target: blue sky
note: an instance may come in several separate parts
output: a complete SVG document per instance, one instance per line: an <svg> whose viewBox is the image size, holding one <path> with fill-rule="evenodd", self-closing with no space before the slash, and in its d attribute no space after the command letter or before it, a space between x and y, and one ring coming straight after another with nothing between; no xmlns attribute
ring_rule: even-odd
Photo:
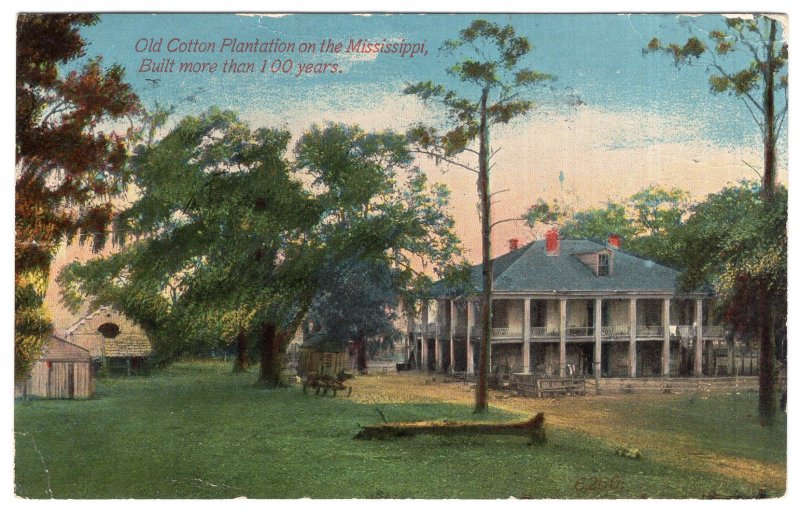
<svg viewBox="0 0 800 512"><path fill-rule="evenodd" d="M284 118L299 110L313 110L315 104L326 103L335 109L337 104L377 109L387 96L399 95L404 83L430 79L440 83L450 80L443 70L453 60L437 51L444 40L455 36L476 16L467 14L403 14L360 16L345 14L290 15L281 18L224 14L107 14L97 26L83 30L90 45L89 55L102 54L107 62L117 62L126 67L128 78L147 105L155 100L169 104L191 92L199 91L197 104L185 108L184 112L201 110L213 104L245 113L254 109L269 111ZM543 110L574 92L588 106L622 113L685 116L699 121L705 132L698 135L722 145L739 145L758 134L755 125L739 100L725 95L710 95L704 66L677 70L667 55L643 56L641 50L654 35L664 42L682 42L691 32L698 33L723 26L722 16L578 14L512 15L480 15L502 24L511 23L519 33L527 36L535 47L527 62L532 68L558 76L553 90L533 92ZM326 37L346 42L351 38L423 41L430 50L426 57L404 58L382 54L373 60L346 60L344 73L300 77L269 74L238 75L217 73L207 76L137 73L142 58L174 57L177 61L194 59L224 61L228 56L244 60L247 56L222 53L200 54L137 53L134 49L139 38L172 38L218 41L227 36L245 40L319 41ZM340 62L344 56L287 54L252 55L253 61L285 57L298 62ZM673 134L677 142L691 134ZM160 80L156 86L146 78Z"/></svg>

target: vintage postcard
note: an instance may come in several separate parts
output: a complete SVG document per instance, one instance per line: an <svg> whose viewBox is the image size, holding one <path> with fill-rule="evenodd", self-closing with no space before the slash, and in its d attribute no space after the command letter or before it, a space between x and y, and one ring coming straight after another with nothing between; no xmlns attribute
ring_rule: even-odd
<svg viewBox="0 0 800 512"><path fill-rule="evenodd" d="M789 16L778 13L563 13L18 13L16 18L14 495L24 499L416 498L421 499L780 499L787 493L787 276Z"/></svg>

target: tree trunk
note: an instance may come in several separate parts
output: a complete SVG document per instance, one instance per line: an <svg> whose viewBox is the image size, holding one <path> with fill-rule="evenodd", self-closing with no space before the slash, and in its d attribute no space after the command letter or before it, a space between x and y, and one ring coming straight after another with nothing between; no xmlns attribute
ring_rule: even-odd
<svg viewBox="0 0 800 512"><path fill-rule="evenodd" d="M763 65L763 70L765 82L763 107L764 113L764 172L762 180L762 189L766 203L771 203L774 197L775 183L775 169L776 151L774 90L775 82L775 73L774 50L776 35L776 22L773 18L770 22L770 31L767 49L767 57Z"/></svg>
<svg viewBox="0 0 800 512"><path fill-rule="evenodd" d="M767 285L762 282L759 286L759 341L760 345L759 356L759 417L762 425L772 425L775 417L774 361L773 339L771 333L771 311Z"/></svg>
<svg viewBox="0 0 800 512"><path fill-rule="evenodd" d="M482 413L488 410L487 388L487 379L489 352L491 345L491 310L492 284L493 278L491 254L491 204L489 170L489 128L487 114L488 88L483 88L480 103L480 134L479 157L479 172L478 185L481 204L481 230L483 281L481 319L481 341L474 413Z"/></svg>
<svg viewBox="0 0 800 512"><path fill-rule="evenodd" d="M236 340L236 354L233 367L233 373L241 373L246 371L250 364L247 349L247 339L243 330L240 330L237 335Z"/></svg>
<svg viewBox="0 0 800 512"><path fill-rule="evenodd" d="M260 367L259 384L268 387L279 387L283 385L281 378L283 360L282 355L282 342L286 337L284 332L279 333L275 324L271 322L262 322L260 330Z"/></svg>
<svg viewBox="0 0 800 512"><path fill-rule="evenodd" d="M507 423L477 423L455 422L426 422L404 423L387 423L371 426L363 426L354 439L366 440L375 439L383 439L413 436L419 434L446 435L520 435L530 437L532 444L543 444L547 441L544 429L544 414L540 412L533 418L525 422Z"/></svg>
<svg viewBox="0 0 800 512"><path fill-rule="evenodd" d="M361 338L354 341L354 345L356 350L356 365L357 371L361 374L368 374L367 363L367 355L366 342Z"/></svg>
<svg viewBox="0 0 800 512"><path fill-rule="evenodd" d="M766 283L761 282L759 286L759 340L760 344L759 357L759 416L762 424L771 425L775 417L774 382L774 355L771 322L772 316L770 294ZM772 205L774 197L775 177L775 132L774 87L775 74L774 61L774 48L776 37L776 22L773 18L770 22L770 31L767 49L767 57L763 65L763 70L765 82L763 107L764 113L764 171L762 183L762 190L765 206L768 210Z"/></svg>

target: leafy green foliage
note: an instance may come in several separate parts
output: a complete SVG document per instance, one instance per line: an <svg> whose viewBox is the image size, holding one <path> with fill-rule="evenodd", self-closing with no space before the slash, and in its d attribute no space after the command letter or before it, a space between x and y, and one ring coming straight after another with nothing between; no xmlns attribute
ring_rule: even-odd
<svg viewBox="0 0 800 512"><path fill-rule="evenodd" d="M755 336L759 326L757 309L752 306L757 301L760 285L765 285L769 295L769 304L773 314L772 328L778 341L780 358L785 358L785 330L787 310L787 210L788 195L785 188L778 187L773 203L762 201L760 186L751 182L744 182L737 186L726 188L696 205L681 234L683 246L687 248L684 255L686 271L682 278L686 287L694 287L704 283L711 283L719 297L719 307L726 321L734 326L739 333Z"/></svg>
<svg viewBox="0 0 800 512"><path fill-rule="evenodd" d="M322 269L317 292L310 308L308 317L314 325L314 330L324 336L337 350L342 350L348 342L367 343L371 345L388 344L399 338L400 334L393 322L397 319L398 294L392 271L383 260L371 261L351 258L338 262L331 262Z"/></svg>
<svg viewBox="0 0 800 512"><path fill-rule="evenodd" d="M367 261L384 261L393 272L393 285L401 300L420 295L431 283L430 274L441 277L460 253L460 242L453 232L454 220L446 210L449 200L449 190L441 184L430 184L425 174L415 165L405 137L393 132L366 133L358 127L332 124L322 128L314 126L302 136L296 147L297 170L312 177L322 211L322 219L314 234L328 249L329 257L336 262L349 262L354 257Z"/></svg>
<svg viewBox="0 0 800 512"><path fill-rule="evenodd" d="M774 21L766 15L755 15L752 19L726 18L727 30L713 30L708 33L708 45L695 36L690 36L683 45L672 43L665 46L657 38L653 38L646 47L645 52L663 52L672 56L676 65L690 64L707 55L711 58L709 66L717 71L708 77L712 92L718 93L729 92L738 96L747 95L763 87L768 72L767 63L771 60L773 68L771 72L780 77L777 81L777 86L785 86L788 82L785 72L788 59L788 44L784 43L773 49L773 55L766 55L770 26ZM736 52L749 52L753 59L747 68L736 71L729 70L721 59Z"/></svg>
<svg viewBox="0 0 800 512"><path fill-rule="evenodd" d="M157 356L164 362L184 353L195 353L231 343L241 333L262 343L266 325L276 327L285 343L304 317L321 283L336 266L355 257L391 266L395 294L430 281L418 278L417 264L434 262L437 273L458 249L458 241L452 233L453 220L445 211L448 193L443 187L428 185L424 175L412 163L404 138L394 133L365 133L357 127L331 125L325 128L312 127L298 142L294 164L286 158L288 131L262 129L252 130L233 113L212 108L201 116L184 118L161 141L139 147L130 165L141 194L115 221L115 240L122 250L109 257L67 267L60 277L65 302L76 306L88 296L97 304L111 304L141 324L153 337Z"/></svg>
<svg viewBox="0 0 800 512"><path fill-rule="evenodd" d="M311 244L301 236L316 223L321 210L299 181L293 178L284 156L290 135L285 131L250 128L231 112L212 109L199 117L186 117L161 140L152 146L140 145L130 165L141 195L115 220L115 240L122 249L112 256L69 266L60 277L65 294L79 295L65 301L74 305L88 295L97 304L111 304L143 326L154 340L156 352L164 361L186 351L205 350L221 342L226 344L239 330L252 330L256 322L268 317L282 325L298 307L299 297L308 293L297 258L302 253L311 260L316 254Z"/></svg>

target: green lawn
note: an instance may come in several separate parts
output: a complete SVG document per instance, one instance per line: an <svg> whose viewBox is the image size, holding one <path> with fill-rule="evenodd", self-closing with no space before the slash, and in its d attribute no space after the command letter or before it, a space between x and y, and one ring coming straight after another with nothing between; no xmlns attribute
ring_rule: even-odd
<svg viewBox="0 0 800 512"><path fill-rule="evenodd" d="M567 429L548 428L549 443L543 447L529 447L525 439L505 436L440 438L429 435L388 441L353 441L358 425L379 422L378 406L389 421L473 418L469 407L443 404L358 404L341 397L304 396L298 387L276 390L253 388L254 374L232 375L227 365L215 363L183 363L145 377L98 381L96 399L84 401L18 401L15 406L15 450L16 494L33 498L278 498L505 498L510 496L539 498L582 497L701 497L710 493L754 496L759 488L742 480L655 462L645 451L639 461L614 454L615 444ZM745 400L754 409L753 397L738 398L738 402L685 398L650 406L645 398L631 413L641 421L680 426L681 433L697 432L700 447L736 454L749 445L748 458L785 464L785 423L765 436L763 428L741 427L735 413ZM486 419L518 419L494 409ZM782 494L782 489L768 489L771 495Z"/></svg>

